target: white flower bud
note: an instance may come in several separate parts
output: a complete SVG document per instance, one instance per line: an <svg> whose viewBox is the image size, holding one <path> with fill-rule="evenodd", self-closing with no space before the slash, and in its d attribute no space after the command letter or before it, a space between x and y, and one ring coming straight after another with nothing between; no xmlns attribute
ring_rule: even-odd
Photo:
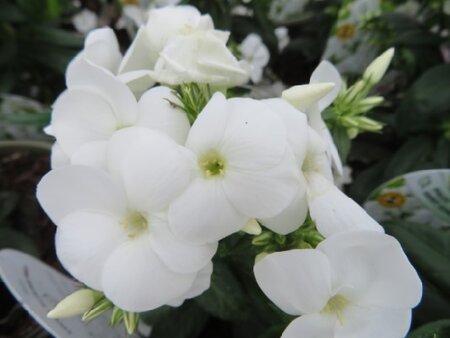
<svg viewBox="0 0 450 338"><path fill-rule="evenodd" d="M65 318L80 315L89 310L94 304L98 298L98 292L88 289L81 289L71 294L58 303L55 308L48 312L47 317L52 319Z"/></svg>
<svg viewBox="0 0 450 338"><path fill-rule="evenodd" d="M313 84L301 85L294 86L282 92L282 98L284 99L301 111L305 112L309 108L316 103L330 92L332 91L335 86L335 84L331 82L327 82L323 83L317 83Z"/></svg>
<svg viewBox="0 0 450 338"><path fill-rule="evenodd" d="M390 48L382 54L375 59L366 69L362 77L371 83L371 84L375 84L379 82L384 75L394 55L394 48Z"/></svg>

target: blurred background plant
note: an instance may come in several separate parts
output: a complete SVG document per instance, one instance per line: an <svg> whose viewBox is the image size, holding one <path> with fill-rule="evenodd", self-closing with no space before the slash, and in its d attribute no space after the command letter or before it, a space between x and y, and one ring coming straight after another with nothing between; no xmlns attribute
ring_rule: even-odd
<svg viewBox="0 0 450 338"><path fill-rule="evenodd" d="M186 0L0 0L0 248L13 247L31 253L58 268L53 247L54 229L37 205L34 196L35 184L48 169L48 151L53 140L41 131L49 122L52 101L64 90L64 72L68 63L82 47L85 34L94 28L109 25L115 29L123 51L127 48L138 25L145 23L147 8L187 2L212 16L217 28L231 30L230 49L253 65L252 82L238 92L257 98L279 96L284 89L293 85L308 83L310 75L323 57L336 64L346 83L347 92L342 91L339 99L324 114L351 177L346 177L344 188L350 196L360 203L365 201L373 190L383 183L405 173L423 169L450 168L450 0ZM146 320L154 326L154 335L159 338L218 337L278 337L288 319L270 304L257 304L262 296L248 272L252 264L247 258L257 253L249 238L237 234L222 244L212 279L212 288L198 299L187 301L180 309L162 308L147 315ZM400 240L424 280L425 288L424 300L415 312L413 328L431 323L412 333L410 337L445 338L450 334L450 309L450 224L439 229L420 224L388 220L383 226ZM45 333L23 313L2 284L0 311L0 337L46 337ZM394 59L384 78L361 96L358 107L350 110L345 100L357 84L367 66L374 57L390 47L395 47ZM276 245L290 239L283 236L264 240L265 245ZM361 118L356 132L350 120L342 118L349 115ZM363 101L366 95L373 97L383 96L384 100ZM232 256L226 248L235 248ZM251 316L250 309L259 309ZM306 245L313 245L302 237Z"/></svg>

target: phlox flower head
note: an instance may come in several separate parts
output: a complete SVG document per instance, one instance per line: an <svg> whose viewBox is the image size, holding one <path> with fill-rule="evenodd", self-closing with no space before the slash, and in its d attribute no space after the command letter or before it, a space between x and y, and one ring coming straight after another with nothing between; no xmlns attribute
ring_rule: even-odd
<svg viewBox="0 0 450 338"><path fill-rule="evenodd" d="M177 235L189 240L202 242L213 242L242 229L249 219L272 217L288 206L297 193L300 175L294 153L289 144L286 127L271 107L263 102L246 98L237 98L227 99L220 93L215 93L192 126L186 142L186 147L193 155L193 170L195 175L186 189L171 205L169 211L169 222L172 229Z"/></svg>
<svg viewBox="0 0 450 338"><path fill-rule="evenodd" d="M51 170L39 183L37 193L38 199L43 208L57 226L56 241L56 250L59 259L67 271L90 288L104 292L105 296L120 308L127 311L138 312L154 309L166 304L179 305L184 299L194 297L209 287L209 278L213 268L210 262L218 244L194 245L180 241L170 232L165 211L170 203L189 183L191 172L186 151L163 133L140 127L132 127L116 132L107 145L107 171L80 165L71 165Z"/></svg>
<svg viewBox="0 0 450 338"><path fill-rule="evenodd" d="M298 317L291 322L282 334L282 338L346 338L350 337L367 338L395 338L404 337L409 329L411 318L411 308L415 307L421 299L422 287L419 277L403 252L400 245L394 238L384 234L371 231L355 231L340 234L330 237L320 243L316 249L292 250L270 254L255 264L254 270L256 279L263 292L281 309L287 313Z"/></svg>

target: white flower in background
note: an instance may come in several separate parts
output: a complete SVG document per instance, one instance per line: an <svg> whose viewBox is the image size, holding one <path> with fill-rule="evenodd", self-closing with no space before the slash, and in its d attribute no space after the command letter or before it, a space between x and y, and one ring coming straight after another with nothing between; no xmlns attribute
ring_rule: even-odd
<svg viewBox="0 0 450 338"><path fill-rule="evenodd" d="M255 99L264 99L277 97L281 97L282 92L286 89L286 86L280 81L276 81L272 83L267 83L263 82L256 85L250 87L251 89L250 93L244 95Z"/></svg>
<svg viewBox="0 0 450 338"><path fill-rule="evenodd" d="M258 34L251 33L243 40L239 46L240 51L244 60L245 60L249 63L251 70L250 77L253 83L257 83L261 81L263 73L264 68L268 63L270 59L270 53L268 49L263 42L261 38Z"/></svg>
<svg viewBox="0 0 450 338"><path fill-rule="evenodd" d="M267 297L286 313L300 317L293 320L282 334L282 338L334 338L347 337L370 338L397 338L406 336L411 320L411 308L415 307L421 299L422 291L421 281L402 250L400 244L392 237L374 232L360 231L341 234L331 237L320 243L316 249L292 250L270 254L255 264L254 271L257 282Z"/></svg>
<svg viewBox="0 0 450 338"><path fill-rule="evenodd" d="M342 6L338 15L338 19L334 31L334 35L329 38L322 59L333 60L333 62L342 74L360 74L364 69L368 62L374 58L376 54L376 49L370 44L369 37L362 29L362 23L365 17L380 13L380 1L368 0L355 0L347 3Z"/></svg>
<svg viewBox="0 0 450 338"><path fill-rule="evenodd" d="M342 162L339 156L338 152L331 135L321 115L324 110L333 102L339 93L342 84L342 80L337 70L332 64L327 61L322 61L313 72L310 79L310 85L300 85L289 88L283 92L282 97L301 111L308 115L308 121L311 127L322 136L326 145L328 155L337 174L342 175Z"/></svg>
<svg viewBox="0 0 450 338"><path fill-rule="evenodd" d="M229 33L223 31L215 30L211 17L207 15L201 15L199 11L191 6L179 6L154 9L149 12L147 24L139 29L136 37L126 54L119 70L120 74L126 73L137 74L141 73L143 77L150 75L157 82L173 85L192 82L203 83L219 86L233 86L245 83L248 78L248 72L244 64L239 62L228 49L226 45Z"/></svg>
<svg viewBox="0 0 450 338"><path fill-rule="evenodd" d="M51 171L39 183L37 191L38 199L43 208L57 226L56 247L58 257L65 268L76 278L91 288L104 292L105 296L121 309L134 312L147 311L166 304L177 305L185 298L198 295L209 286L209 279L204 277L212 272L210 261L217 247L217 243L205 245L193 245L180 241L170 232L165 211L173 199L178 196L189 182L191 173L189 159L184 148L162 133L139 127L122 129L114 135L107 146L107 160L109 173L95 168L75 165L62 167Z"/></svg>
<svg viewBox="0 0 450 338"><path fill-rule="evenodd" d="M72 21L73 24L76 30L81 33L86 34L90 31L94 29L98 26L98 17L96 13L87 9L83 9L83 10L73 16Z"/></svg>
<svg viewBox="0 0 450 338"><path fill-rule="evenodd" d="M67 80L68 89L58 97L54 105L49 133L55 137L60 149L54 154L64 154L75 164L83 164L104 167L105 148L108 140L116 131L131 126L141 126L162 131L182 145L185 141L189 128L189 122L184 112L171 104L168 100L176 103L179 102L168 87L155 87L145 93L138 102L128 87L112 74L80 58L77 68L78 72L71 73ZM65 162L61 159L54 159L54 163Z"/></svg>
<svg viewBox="0 0 450 338"><path fill-rule="evenodd" d="M196 174L186 190L171 205L169 211L169 225L175 234L190 241L203 242L214 242L242 229L251 218L266 218L274 216L290 204L298 190L299 173L293 152L288 144L286 128L281 120L270 107L261 102L246 98L235 98L227 100L221 93L216 93L200 114L192 126L185 145L195 155L194 170Z"/></svg>
<svg viewBox="0 0 450 338"><path fill-rule="evenodd" d="M286 47L287 47L290 41L288 28L284 26L280 26L282 27L277 27L274 31L275 36L277 37L278 43L278 47L279 51L281 51Z"/></svg>
<svg viewBox="0 0 450 338"><path fill-rule="evenodd" d="M307 4L309 0L273 0L271 4L268 16L272 21L277 22L284 22L289 21L290 18L294 18L302 13L306 4Z"/></svg>
<svg viewBox="0 0 450 338"><path fill-rule="evenodd" d="M341 175L334 175L334 182L337 187L342 190L344 185L345 185L349 184L353 182L352 175L352 168L346 165L344 165L343 168L343 174Z"/></svg>
<svg viewBox="0 0 450 338"><path fill-rule="evenodd" d="M100 28L92 31L86 36L83 50L70 62L66 71L66 77L71 78L73 73L77 73L77 67L84 66L79 64L87 60L94 65L107 70L114 74L116 74L122 58L118 41L114 32L111 28L107 27L108 28Z"/></svg>

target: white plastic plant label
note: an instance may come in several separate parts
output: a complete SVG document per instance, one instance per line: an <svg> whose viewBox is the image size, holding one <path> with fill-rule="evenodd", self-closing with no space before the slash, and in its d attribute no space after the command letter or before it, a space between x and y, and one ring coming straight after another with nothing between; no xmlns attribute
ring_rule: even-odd
<svg viewBox="0 0 450 338"><path fill-rule="evenodd" d="M412 172L395 178L385 183L372 192L369 197L364 206L368 213L378 221L397 220L399 219L422 224L427 224L436 227L444 227L450 225L450 169L435 169Z"/></svg>
<svg viewBox="0 0 450 338"><path fill-rule="evenodd" d="M110 327L108 323L108 316L102 316L88 323L81 321L80 317L69 318L58 320L47 318L46 314L63 298L73 292L81 286L77 283L59 272L35 258L20 251L9 249L0 250L0 277L15 297L37 322L52 335L57 338L68 338L72 337L81 338L119 338L128 337L123 326L119 326L115 328ZM138 335L133 335L133 337L138 337Z"/></svg>

